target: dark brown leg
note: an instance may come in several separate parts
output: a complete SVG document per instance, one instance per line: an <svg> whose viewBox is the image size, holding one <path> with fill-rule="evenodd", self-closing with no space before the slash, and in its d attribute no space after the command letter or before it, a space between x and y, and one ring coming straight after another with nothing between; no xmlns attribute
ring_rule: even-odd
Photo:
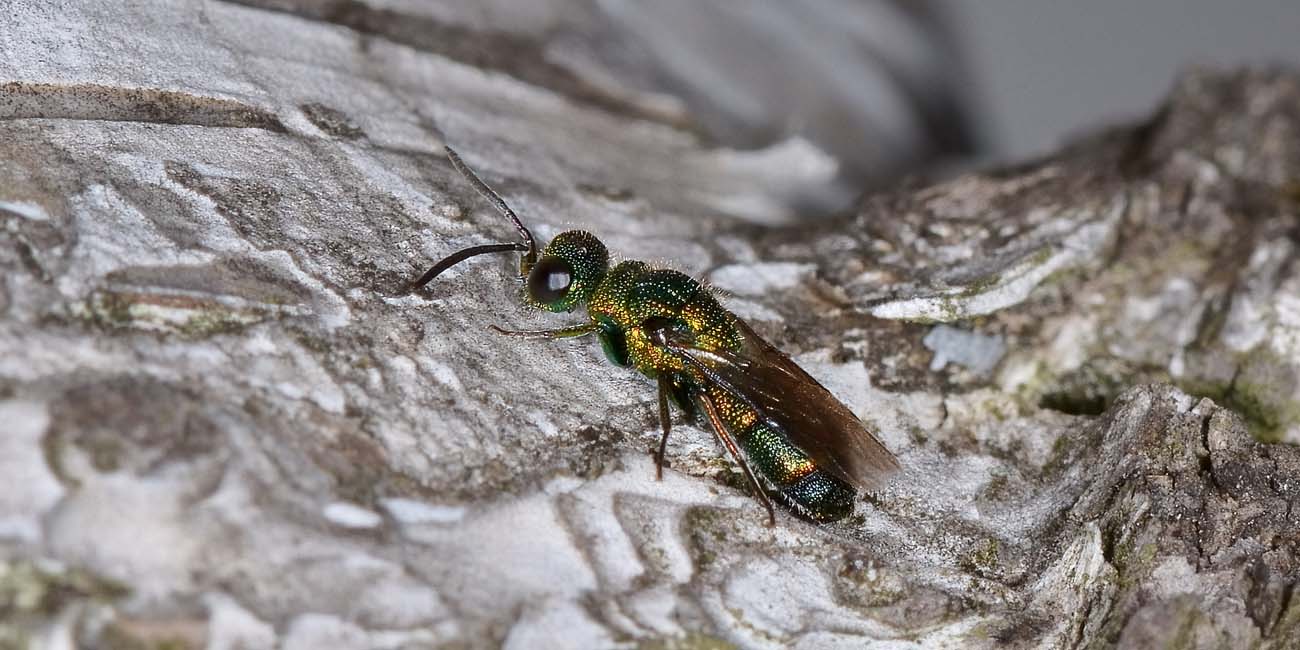
<svg viewBox="0 0 1300 650"><path fill-rule="evenodd" d="M701 391L699 395L699 402L702 406L715 431L746 476L756 497L763 505L767 511L769 527L775 525L775 519L774 508L771 500L754 474L734 441L719 418L715 407L707 395Z"/></svg>
<svg viewBox="0 0 1300 650"><path fill-rule="evenodd" d="M656 456L656 480L662 480L663 469L665 461L666 446L671 429L671 418L669 408L669 396L670 386L669 381L661 374L658 378L659 418L663 432Z"/></svg>

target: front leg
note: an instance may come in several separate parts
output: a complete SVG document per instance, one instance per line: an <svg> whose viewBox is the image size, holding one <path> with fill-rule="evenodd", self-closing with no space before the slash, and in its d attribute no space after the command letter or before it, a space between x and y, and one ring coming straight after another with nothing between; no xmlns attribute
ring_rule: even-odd
<svg viewBox="0 0 1300 650"><path fill-rule="evenodd" d="M590 322L553 330L507 330L494 325L488 326L499 334L515 338L538 340L549 340L580 337L595 333L598 329L598 325L594 322Z"/></svg>

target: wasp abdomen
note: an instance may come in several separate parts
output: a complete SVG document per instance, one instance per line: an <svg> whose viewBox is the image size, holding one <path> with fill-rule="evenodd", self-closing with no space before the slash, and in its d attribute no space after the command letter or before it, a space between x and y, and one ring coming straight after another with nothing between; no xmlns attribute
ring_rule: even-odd
<svg viewBox="0 0 1300 650"><path fill-rule="evenodd" d="M779 491L776 496L786 505L807 518L817 522L826 522L839 520L851 514L854 506L855 493L852 487L828 474L819 470L815 470L792 485Z"/></svg>
<svg viewBox="0 0 1300 650"><path fill-rule="evenodd" d="M818 468L812 459L791 441L785 433L770 424L746 404L735 399L725 391L715 387L708 391L709 398L716 404L719 415L735 435L747 458L774 489L775 496L786 505L804 517L818 522L839 520L852 512L856 491L849 485Z"/></svg>
<svg viewBox="0 0 1300 650"><path fill-rule="evenodd" d="M790 508L815 521L831 521L843 518L852 512L855 494L852 487L819 469L804 452L792 444L783 433L762 421L752 425L738 437L749 459L773 485L776 496Z"/></svg>

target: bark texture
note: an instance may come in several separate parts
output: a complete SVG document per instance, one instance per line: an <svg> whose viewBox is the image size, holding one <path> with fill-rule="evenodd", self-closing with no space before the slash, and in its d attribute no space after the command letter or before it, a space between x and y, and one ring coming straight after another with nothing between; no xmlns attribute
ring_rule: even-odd
<svg viewBox="0 0 1300 650"><path fill-rule="evenodd" d="M643 95L613 93L518 47L469 56L462 41L401 38L402 8L381 15L390 31L338 18L350 3L162 2L125 20L116 7L28 3L0 16L0 647L199 648L725 648L1158 647L1294 647L1300 636L1300 263L1300 76L1290 71L1190 72L1148 123L1097 133L1040 162L871 197L852 218L772 229L753 222L785 219L836 175L835 160L800 139L745 153L709 146ZM664 262L708 279L730 308L787 351L881 433L905 468L885 491L863 498L854 517L827 527L765 518L708 432L678 422L664 481L655 483L648 450L658 439L652 384L607 363L591 342L504 341L485 326L552 327L577 319L527 312L506 258L467 263L421 296L399 295L401 284L453 249L512 236L512 230L459 179L439 151L449 141L546 238L571 225L595 231L618 255Z"/></svg>

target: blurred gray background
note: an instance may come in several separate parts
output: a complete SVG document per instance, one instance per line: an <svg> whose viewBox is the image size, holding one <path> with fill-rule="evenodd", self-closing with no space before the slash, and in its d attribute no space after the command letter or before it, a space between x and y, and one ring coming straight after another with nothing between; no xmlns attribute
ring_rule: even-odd
<svg viewBox="0 0 1300 650"><path fill-rule="evenodd" d="M1153 110L1179 71L1193 65L1233 66L1251 63L1286 63L1300 66L1300 3L1295 0L1248 0L1242 3L1211 0L941 0L941 10L969 70L962 87L970 95L973 114L987 157L1018 158L1048 151L1071 133L1126 118L1139 117Z"/></svg>
<svg viewBox="0 0 1300 650"><path fill-rule="evenodd" d="M605 66L627 85L682 98L694 119L722 143L745 148L766 146L792 135L806 136L843 164L843 193L817 190L829 206L858 190L891 185L899 175L951 171L968 165L1020 159L1049 152L1071 136L1106 125L1141 119L1155 108L1182 71L1194 66L1234 67L1247 64L1300 63L1300 0L1089 0L655 0L545 0L547 22L587 35L588 70ZM538 14L530 15L531 28L554 44L561 29L536 29ZM504 10L486 22L501 25ZM576 10L590 1L590 13Z"/></svg>
<svg viewBox="0 0 1300 650"><path fill-rule="evenodd" d="M504 73L577 99L686 128L721 147L751 152L806 142L833 160L836 171L832 180L786 182L779 195L799 213L811 215L847 210L862 192L894 186L900 177L916 174L932 178L981 164L1011 161L1050 152L1074 133L1142 118L1153 110L1182 70L1199 65L1225 67L1265 63L1300 63L1300 0L876 0L372 0L345 4L283 0L231 0L242 4L295 13Z"/></svg>

